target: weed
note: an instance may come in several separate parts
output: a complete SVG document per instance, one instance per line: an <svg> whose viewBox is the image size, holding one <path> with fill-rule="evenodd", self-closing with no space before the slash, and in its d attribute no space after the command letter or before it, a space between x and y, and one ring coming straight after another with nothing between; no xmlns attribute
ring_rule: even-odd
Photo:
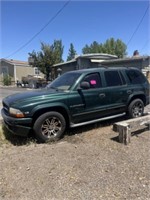
<svg viewBox="0 0 150 200"><path fill-rule="evenodd" d="M36 141L33 137L23 137L12 134L3 124L1 125L0 126L0 145L5 144L11 144L17 146L25 145L29 145L37 142Z"/></svg>

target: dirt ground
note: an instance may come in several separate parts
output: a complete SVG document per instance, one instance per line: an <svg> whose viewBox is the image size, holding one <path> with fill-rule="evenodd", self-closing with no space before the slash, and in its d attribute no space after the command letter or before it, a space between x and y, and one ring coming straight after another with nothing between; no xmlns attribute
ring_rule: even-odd
<svg viewBox="0 0 150 200"><path fill-rule="evenodd" d="M5 129L3 136L1 133L0 146L0 199L3 200L126 200L150 200L150 133L148 129L144 129L133 134L130 144L126 146L118 142L118 134L112 130L114 121L107 121L83 127L81 127L69 130L64 138L57 142L46 144L38 144L32 139L25 139L14 136L13 138ZM120 118L115 121L121 120Z"/></svg>

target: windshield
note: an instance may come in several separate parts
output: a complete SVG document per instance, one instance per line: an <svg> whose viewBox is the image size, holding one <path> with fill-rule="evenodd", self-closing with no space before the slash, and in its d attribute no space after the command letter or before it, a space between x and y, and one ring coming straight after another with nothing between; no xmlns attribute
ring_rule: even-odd
<svg viewBox="0 0 150 200"><path fill-rule="evenodd" d="M47 88L50 88L62 90L69 90L76 81L80 75L80 73L75 73L71 72L73 73L66 73L62 75L56 79L47 86Z"/></svg>

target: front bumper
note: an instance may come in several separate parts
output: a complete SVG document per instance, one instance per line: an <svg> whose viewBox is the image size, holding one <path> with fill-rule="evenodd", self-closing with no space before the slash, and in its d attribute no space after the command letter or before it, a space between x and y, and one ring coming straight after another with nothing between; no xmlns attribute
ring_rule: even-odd
<svg viewBox="0 0 150 200"><path fill-rule="evenodd" d="M23 136L28 136L28 135L32 129L32 118L17 118L11 117L5 114L4 108L3 110L2 108L1 113L2 117L4 121L4 125L6 126L9 131L16 135Z"/></svg>

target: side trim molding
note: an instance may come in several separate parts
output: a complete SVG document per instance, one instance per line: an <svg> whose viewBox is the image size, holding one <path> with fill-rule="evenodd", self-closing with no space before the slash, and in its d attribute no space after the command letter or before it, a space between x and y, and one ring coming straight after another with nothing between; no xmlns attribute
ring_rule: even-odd
<svg viewBox="0 0 150 200"><path fill-rule="evenodd" d="M85 122L74 124L70 124L70 126L71 128L85 125L94 123L107 120L119 117L123 116L127 113L123 113L115 115L102 118L100 118L98 119Z"/></svg>

